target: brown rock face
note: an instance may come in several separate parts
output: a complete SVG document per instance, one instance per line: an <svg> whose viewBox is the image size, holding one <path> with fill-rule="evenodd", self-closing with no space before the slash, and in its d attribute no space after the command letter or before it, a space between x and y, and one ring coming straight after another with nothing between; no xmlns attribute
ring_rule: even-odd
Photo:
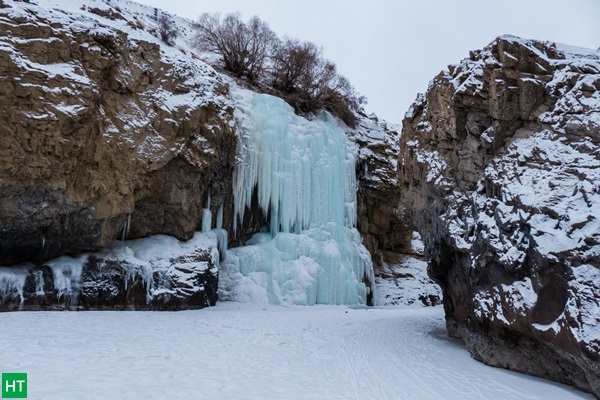
<svg viewBox="0 0 600 400"><path fill-rule="evenodd" d="M600 56L598 52L508 37L500 37L482 51L472 52L469 58L443 72L434 79L426 94L418 97L404 120L399 166L404 216L423 237L430 276L442 286L449 335L463 338L475 358L487 363L567 383L600 396L600 316L597 309L600 298L600 118Z"/></svg>
<svg viewBox="0 0 600 400"><path fill-rule="evenodd" d="M211 68L174 49L136 38L83 15L77 19L66 17L58 10L40 10L33 5L23 10L1 8L0 29L0 160L0 265L8 265L25 260L42 261L61 255L102 248L118 237L134 238L160 232L186 240L200 227L203 208L210 192L213 215L231 191L231 174L235 149L235 138L227 86Z"/></svg>
<svg viewBox="0 0 600 400"><path fill-rule="evenodd" d="M361 234L365 246L371 253L375 267L381 267L381 259L386 252L399 253L409 253L411 249L411 242L412 230L406 228L399 207L400 190L397 179L397 160L399 152L398 141L400 135L395 126L379 121L375 117L369 118L365 116L358 120L354 139L358 146L357 180L359 185L357 195L357 228Z"/></svg>

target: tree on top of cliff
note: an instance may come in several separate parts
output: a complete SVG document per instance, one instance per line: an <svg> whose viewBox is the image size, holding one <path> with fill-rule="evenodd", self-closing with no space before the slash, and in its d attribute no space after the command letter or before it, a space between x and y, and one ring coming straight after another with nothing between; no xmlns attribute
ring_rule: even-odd
<svg viewBox="0 0 600 400"><path fill-rule="evenodd" d="M285 38L284 40L279 41L271 56L271 65L270 70L273 88L281 92L283 97L297 110L304 112L313 112L319 109L326 109L339 117L349 125L354 125L354 117L352 110L358 109L365 99L358 97L349 81L337 72L335 64L323 58L321 49L311 42L302 42L296 39Z"/></svg>
<svg viewBox="0 0 600 400"><path fill-rule="evenodd" d="M287 38L277 43L271 56L271 65L270 70L273 88L282 92L281 96L297 110L304 112L313 112L324 108L339 117L351 127L355 124L354 110L358 110L367 100L363 97L359 96L346 78L338 73L335 64L323 57L321 49L311 42L302 42L298 40Z"/></svg>
<svg viewBox="0 0 600 400"><path fill-rule="evenodd" d="M198 50L216 53L222 57L225 70L237 77L246 79L252 84L267 83L272 91L292 105L297 112L310 113L325 109L337 116L350 126L355 126L355 114L366 101L364 97L358 95L348 80L337 72L335 64L323 57L321 49L313 43L287 38L280 40L265 22L254 16L246 23L242 21L238 13L227 14L222 20L218 13L213 14L203 13L195 24L197 31L195 44Z"/></svg>
<svg viewBox="0 0 600 400"><path fill-rule="evenodd" d="M238 13L227 14L221 21L219 13L212 14L203 13L199 18L195 26L197 27L196 45L200 50L215 52L222 56L226 70L239 78L246 77L251 83L259 77L263 70L271 49L276 40L276 36L267 24L254 15L246 24L241 19Z"/></svg>
<svg viewBox="0 0 600 400"><path fill-rule="evenodd" d="M273 64L273 86L277 89L289 94L293 93L301 89L302 86L306 84L307 78L314 73L321 57L321 50L313 42L302 42L296 39L285 38L284 40L278 42L271 57ZM311 76L308 81L313 80Z"/></svg>

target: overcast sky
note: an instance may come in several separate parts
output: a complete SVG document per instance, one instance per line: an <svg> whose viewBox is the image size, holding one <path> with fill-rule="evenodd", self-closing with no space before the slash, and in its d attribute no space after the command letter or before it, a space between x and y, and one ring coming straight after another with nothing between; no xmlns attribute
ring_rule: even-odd
<svg viewBox="0 0 600 400"><path fill-rule="evenodd" d="M323 47L325 56L336 63L340 72L348 78L359 92L368 98L367 110L391 122L399 123L418 92L425 91L430 80L449 64L455 63L468 56L469 50L481 48L502 34L511 34L523 37L554 41L583 47L600 48L600 0L506 0L500 1L478 0L307 0L299 1L277 0L137 0L193 20L203 12L241 12L244 19L257 15L267 22L280 37L284 35L312 41Z"/></svg>

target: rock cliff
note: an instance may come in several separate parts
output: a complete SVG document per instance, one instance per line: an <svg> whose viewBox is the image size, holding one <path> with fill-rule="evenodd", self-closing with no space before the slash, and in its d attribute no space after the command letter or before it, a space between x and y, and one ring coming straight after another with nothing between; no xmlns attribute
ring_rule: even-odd
<svg viewBox="0 0 600 400"><path fill-rule="evenodd" d="M398 199L401 193L397 178L397 161L399 153L398 141L400 136L400 128L379 120L374 115L370 117L365 116L359 117L356 129L349 133L358 146L357 180L359 184L357 196L357 227L363 238L363 242L371 254L376 267L381 267L381 260L385 252L401 253L411 253L411 244L412 230L406 228L398 204Z"/></svg>
<svg viewBox="0 0 600 400"><path fill-rule="evenodd" d="M125 0L88 2L79 0L57 6L50 0L30 2L6 0L0 9L0 71L0 112L5 122L0 128L0 266L19 265L2 271L0 282L6 289L0 299L2 309L123 308L169 309L163 304L146 305L136 302L147 287L126 284L132 264L122 258L105 258L104 252L114 241L140 238L159 233L187 240L197 231L215 227L217 219L229 232L232 246L242 245L269 220L258 204L256 188L250 206L234 231L233 227L232 176L237 144L234 110L237 106L228 88L239 83L212 70L192 49L192 21L172 16L179 36L169 44L162 42L159 31L161 11ZM398 209L397 164L398 130L375 117L359 116L357 129L346 128L358 155L358 227L377 264L383 252L410 249L410 231L403 228ZM99 292L100 304L81 291L76 307L68 304L55 288L62 275L49 273L56 256L86 257L77 284L114 292L109 298ZM212 219L212 224L203 224L203 215ZM118 288L108 283L125 279ZM210 203L211 213L202 210ZM15 281L24 284L18 290Z"/></svg>
<svg viewBox="0 0 600 400"><path fill-rule="evenodd" d="M211 195L213 213L231 192L231 179L236 144L231 104L226 83L212 68L175 48L161 44L151 33L156 31L156 15L136 17L134 6L126 18L108 3L99 2L96 8L83 7L69 12L52 7L6 1L0 11L0 130L0 266L27 260L39 262L61 255L101 249L117 238L134 238L156 233L167 234L187 240L201 227L202 209Z"/></svg>
<svg viewBox="0 0 600 400"><path fill-rule="evenodd" d="M430 84L427 93L419 96L405 116L399 162L399 176L404 217L423 237L430 276L441 285L449 334L464 339L474 358L490 364L570 384L600 396L600 123L600 52L504 36L438 75Z"/></svg>

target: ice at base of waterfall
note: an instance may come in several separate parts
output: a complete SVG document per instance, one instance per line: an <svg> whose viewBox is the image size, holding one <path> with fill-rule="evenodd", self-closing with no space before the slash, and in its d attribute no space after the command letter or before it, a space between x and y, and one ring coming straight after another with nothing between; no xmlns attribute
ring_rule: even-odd
<svg viewBox="0 0 600 400"><path fill-rule="evenodd" d="M361 241L357 231L346 228L344 242L340 243L323 230L311 229L300 234L279 233L272 239L270 232L255 235L249 245L229 250L226 258L221 264L220 277L220 299L267 304L291 304L302 305L325 304L357 304L366 302L367 290L365 284L360 282L369 271L360 268L370 264L370 254L361 246L355 246ZM356 271L347 267L356 266Z"/></svg>

